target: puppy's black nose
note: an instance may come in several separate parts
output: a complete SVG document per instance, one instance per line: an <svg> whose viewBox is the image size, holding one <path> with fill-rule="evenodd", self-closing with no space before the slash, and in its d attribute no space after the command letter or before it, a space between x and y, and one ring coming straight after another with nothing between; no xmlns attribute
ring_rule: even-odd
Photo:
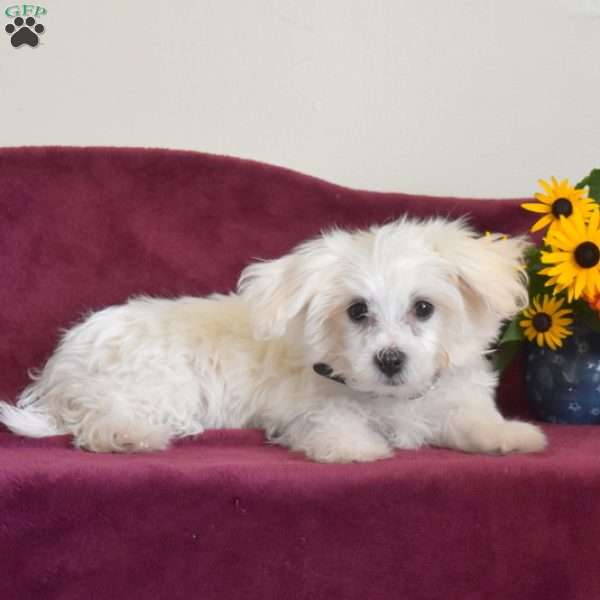
<svg viewBox="0 0 600 600"><path fill-rule="evenodd" d="M378 352L375 356L374 361L380 371L389 377L391 377L401 371L405 361L406 355L398 349L391 348Z"/></svg>

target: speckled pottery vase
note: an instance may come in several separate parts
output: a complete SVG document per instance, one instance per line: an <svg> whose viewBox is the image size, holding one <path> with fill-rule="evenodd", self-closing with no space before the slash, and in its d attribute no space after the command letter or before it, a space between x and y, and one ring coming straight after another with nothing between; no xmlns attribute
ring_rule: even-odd
<svg viewBox="0 0 600 600"><path fill-rule="evenodd" d="M600 334L594 332L585 326L576 325L573 334L564 340L563 347L555 351L532 344L527 344L526 387L529 402L536 416L543 421L565 424L600 424Z"/></svg>

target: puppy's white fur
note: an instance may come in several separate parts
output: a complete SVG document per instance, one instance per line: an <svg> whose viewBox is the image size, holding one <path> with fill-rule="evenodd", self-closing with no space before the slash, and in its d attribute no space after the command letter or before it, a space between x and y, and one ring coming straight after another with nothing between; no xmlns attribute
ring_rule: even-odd
<svg viewBox="0 0 600 600"><path fill-rule="evenodd" d="M94 313L65 334L55 352L19 399L16 407L1 403L0 420L18 434L35 437L71 433L77 446L98 452L164 449L172 438L198 434L210 428L261 427L271 440L324 462L368 461L388 457L395 448L417 448L425 444L474 452L497 453L539 451L546 446L544 434L533 425L503 419L494 403L496 378L484 355L503 321L528 303L520 262L524 240L477 236L464 222L439 219L422 222L407 219L356 233L334 230L305 243L281 259L253 264L242 273L238 294L172 300L141 298ZM401 351L406 358L399 374L388 376L377 367L375 357L389 347ZM355 323L346 309L358 300L368 305L368 316ZM326 363L346 384L315 374L313 364ZM415 303L425 300L435 306L431 317L424 319L415 314Z"/></svg>

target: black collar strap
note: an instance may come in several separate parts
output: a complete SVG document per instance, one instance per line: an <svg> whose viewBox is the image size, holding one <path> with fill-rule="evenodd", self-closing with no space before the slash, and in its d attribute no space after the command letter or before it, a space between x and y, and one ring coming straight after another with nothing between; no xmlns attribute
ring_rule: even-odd
<svg viewBox="0 0 600 600"><path fill-rule="evenodd" d="M330 379L339 383L345 384L345 378L341 375L333 375L333 368L325 363L317 363L313 365L313 369L317 374L329 379Z"/></svg>
<svg viewBox="0 0 600 600"><path fill-rule="evenodd" d="M346 384L345 378L341 375L334 375L332 367L325 363L317 363L313 365L313 370L319 375L342 384ZM441 375L441 370L435 374L429 387L423 392L409 398L409 400L414 400L424 396L425 394L434 389Z"/></svg>

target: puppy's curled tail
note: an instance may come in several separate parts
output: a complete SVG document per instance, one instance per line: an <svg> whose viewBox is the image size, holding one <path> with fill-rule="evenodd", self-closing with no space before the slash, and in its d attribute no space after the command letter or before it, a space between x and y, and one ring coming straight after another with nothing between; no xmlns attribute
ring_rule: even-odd
<svg viewBox="0 0 600 600"><path fill-rule="evenodd" d="M59 435L61 435L67 432L57 424L56 420L49 414L31 406L23 407L23 408L0 401L0 421L13 432L19 435L38 438Z"/></svg>

